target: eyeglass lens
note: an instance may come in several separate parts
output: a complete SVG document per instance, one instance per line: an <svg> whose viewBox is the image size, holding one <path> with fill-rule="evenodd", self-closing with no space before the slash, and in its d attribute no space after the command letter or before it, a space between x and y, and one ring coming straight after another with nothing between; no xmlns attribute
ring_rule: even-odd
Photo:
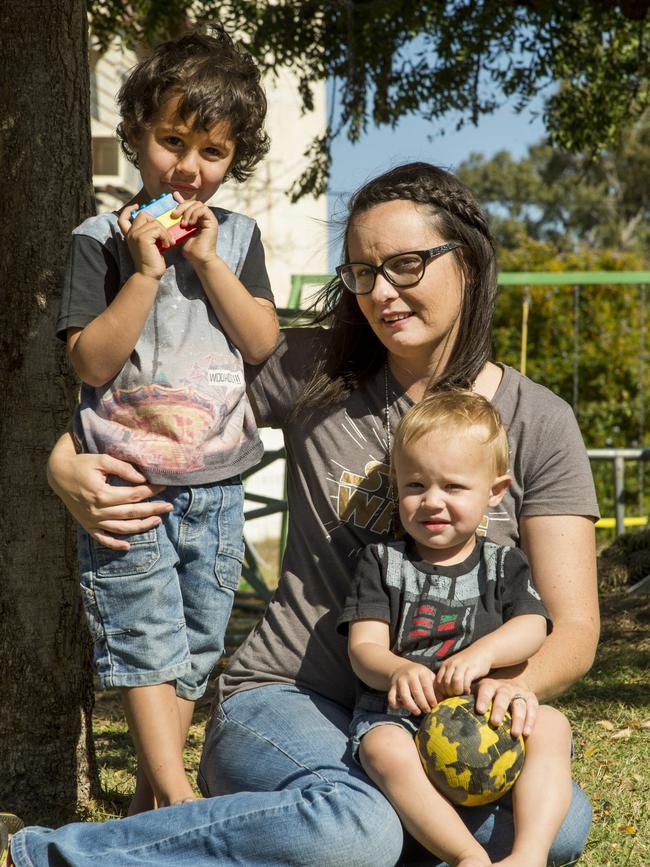
<svg viewBox="0 0 650 867"><path fill-rule="evenodd" d="M395 285L403 287L414 285L421 279L424 268L424 259L419 253L408 253L406 254L399 254L384 261L381 266L377 268L363 263L346 265L341 268L341 277L346 286L353 291L361 294L371 292L374 285L376 273L381 272Z"/></svg>

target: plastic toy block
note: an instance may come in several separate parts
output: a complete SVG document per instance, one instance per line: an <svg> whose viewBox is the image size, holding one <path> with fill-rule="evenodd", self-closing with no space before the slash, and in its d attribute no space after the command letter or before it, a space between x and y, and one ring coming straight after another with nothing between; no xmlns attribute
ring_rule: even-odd
<svg viewBox="0 0 650 867"><path fill-rule="evenodd" d="M182 242L197 232L197 226L184 227L180 226L181 217L171 218L171 214L178 204L171 193L162 195L137 209L131 211L131 222L141 213L146 212L159 221L167 230L174 245ZM163 247L161 242L157 241L158 248L162 251L169 248Z"/></svg>

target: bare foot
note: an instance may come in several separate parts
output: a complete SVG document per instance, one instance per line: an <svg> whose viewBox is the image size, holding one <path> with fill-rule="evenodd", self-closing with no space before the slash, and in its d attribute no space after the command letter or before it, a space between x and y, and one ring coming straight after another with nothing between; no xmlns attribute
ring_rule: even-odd
<svg viewBox="0 0 650 867"><path fill-rule="evenodd" d="M7 834L5 828L0 838L0 867L10 867L14 864L10 856L10 843L13 836L12 834Z"/></svg>
<svg viewBox="0 0 650 867"><path fill-rule="evenodd" d="M136 775L136 785L134 795L126 815L130 816L156 809L158 805L152 788L144 772L138 767Z"/></svg>
<svg viewBox="0 0 650 867"><path fill-rule="evenodd" d="M19 830L25 826L23 822L16 814L5 812L0 812L0 867L12 867L13 863L10 852L10 843L13 836Z"/></svg>
<svg viewBox="0 0 650 867"><path fill-rule="evenodd" d="M158 805L152 789L144 790L136 786L134 796L128 808L127 815L130 816L157 809Z"/></svg>
<svg viewBox="0 0 650 867"><path fill-rule="evenodd" d="M157 803L154 797L147 799L141 797L136 794L130 804L127 812L127 816L131 816L157 809Z"/></svg>
<svg viewBox="0 0 650 867"><path fill-rule="evenodd" d="M546 854L541 854L527 851L525 855L514 853L504 859L494 863L495 867L499 864L499 867L546 867L547 863L547 859Z"/></svg>

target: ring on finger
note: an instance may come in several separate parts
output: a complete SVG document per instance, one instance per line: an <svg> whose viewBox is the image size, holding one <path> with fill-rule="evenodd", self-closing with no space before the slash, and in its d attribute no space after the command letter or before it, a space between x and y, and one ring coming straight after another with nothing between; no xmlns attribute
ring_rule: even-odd
<svg viewBox="0 0 650 867"><path fill-rule="evenodd" d="M513 696L511 700L511 704L515 702L517 700L523 700L527 704L527 700L525 696L521 694L517 694Z"/></svg>

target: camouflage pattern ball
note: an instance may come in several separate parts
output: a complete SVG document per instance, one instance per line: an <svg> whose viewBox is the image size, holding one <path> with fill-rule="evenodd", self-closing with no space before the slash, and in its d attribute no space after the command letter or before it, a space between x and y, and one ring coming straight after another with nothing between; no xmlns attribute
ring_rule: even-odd
<svg viewBox="0 0 650 867"><path fill-rule="evenodd" d="M475 696L457 696L442 701L423 719L415 738L416 744L427 776L439 791L456 805L473 806L489 803L501 797L512 787L522 769L524 758L523 737L513 738L510 733L511 718L508 712L499 726L495 728L488 723L490 710L482 715L474 711Z"/></svg>

